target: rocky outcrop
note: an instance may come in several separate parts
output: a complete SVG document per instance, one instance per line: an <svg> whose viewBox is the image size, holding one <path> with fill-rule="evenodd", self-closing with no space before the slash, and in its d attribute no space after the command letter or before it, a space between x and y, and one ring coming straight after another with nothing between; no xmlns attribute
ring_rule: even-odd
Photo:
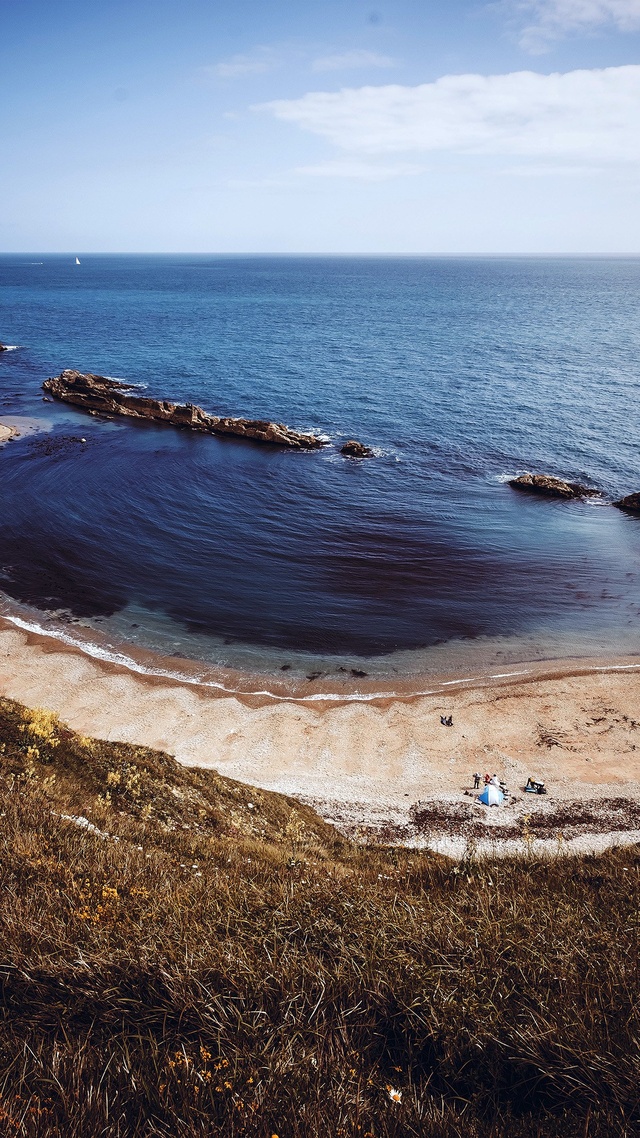
<svg viewBox="0 0 640 1138"><path fill-rule="evenodd" d="M634 513L640 513L640 492L634 492L613 503L614 506L624 511Z"/></svg>
<svg viewBox="0 0 640 1138"><path fill-rule="evenodd" d="M369 447L362 443L355 440L349 440L341 447L341 454L351 457L360 458L370 457L374 455L374 451Z"/></svg>
<svg viewBox="0 0 640 1138"><path fill-rule="evenodd" d="M123 416L168 424L200 432L249 439L257 442L296 449L316 449L325 445L324 440L316 436L296 431L282 424L261 420L212 416L199 407L192 404L183 405L133 394L131 385L104 377L67 369L58 376L45 381L42 388L56 398L79 407L91 413Z"/></svg>
<svg viewBox="0 0 640 1138"><path fill-rule="evenodd" d="M7 346L0 342L0 352L9 350Z"/></svg>
<svg viewBox="0 0 640 1138"><path fill-rule="evenodd" d="M555 498L572 499L584 497L597 496L599 491L591 489L580 484L568 482L550 475L526 473L510 480L508 484L514 489L522 491Z"/></svg>

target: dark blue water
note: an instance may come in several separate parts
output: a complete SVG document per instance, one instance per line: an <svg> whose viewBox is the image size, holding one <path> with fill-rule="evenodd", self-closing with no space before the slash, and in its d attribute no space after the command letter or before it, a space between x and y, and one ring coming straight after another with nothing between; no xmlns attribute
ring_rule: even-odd
<svg viewBox="0 0 640 1138"><path fill-rule="evenodd" d="M600 487L609 499L640 488L638 385L640 350L640 260L268 258L94 256L75 267L72 257L0 256L0 339L19 348L0 355L0 421L21 426L21 438L0 448L0 585L8 599L153 648L229 664L338 667L338 661L368 658L368 670L410 669L482 649L487 659L526 658L546 653L636 650L640 625L640 521L597 501L569 503L532 499L511 491L503 479L525 469L545 471ZM211 412L269 418L328 435L333 444L320 453L295 453L125 421L108 423L42 400L41 382L67 367L129 379L154 395L198 403ZM359 462L340 457L339 445L352 436L376 447L377 457Z"/></svg>

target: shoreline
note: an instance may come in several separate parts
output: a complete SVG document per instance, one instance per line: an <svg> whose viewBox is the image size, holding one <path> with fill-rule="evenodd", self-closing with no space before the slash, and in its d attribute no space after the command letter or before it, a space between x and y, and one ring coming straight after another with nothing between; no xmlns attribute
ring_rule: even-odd
<svg viewBox="0 0 640 1138"><path fill-rule="evenodd" d="M206 767L263 789L283 792L307 802L348 836L434 848L458 858L467 849L508 852L523 840L518 835L525 812L551 827L550 835L540 834L528 848L540 852L557 847L553 809L564 807L563 852L595 852L608 844L640 840L640 822L625 825L615 812L620 801L640 810L640 684L635 674L640 662L631 657L549 660L482 676L403 678L391 691L366 693L347 680L342 692L304 694L303 685L275 683L279 692L257 691L246 674L235 691L199 668L186 677L148 672L136 653L128 664L90 656L77 645L15 625L16 618L0 616L0 694L32 706L47 707L83 734L149 746L168 752L184 765ZM472 773L499 772L518 801L499 811L478 807L469 793ZM411 817L426 804L441 814L424 833L416 829ZM529 775L545 780L548 796L523 795L522 789ZM587 803L592 813L574 825L570 811ZM453 715L453 727L442 726L440 715ZM459 825L460 808L464 807L469 818Z"/></svg>
<svg viewBox="0 0 640 1138"><path fill-rule="evenodd" d="M176 684L198 689L205 693L249 701L336 705L349 703L386 704L393 702L452 695L449 689L463 691L508 686L513 681L520 685L575 676L640 671L640 652L605 655L572 654L517 661L502 665L507 671L492 671L501 664L475 665L476 675L468 675L469 668L375 674L362 672L340 675L334 670L315 674L312 680L293 671L283 676L282 669L256 670L212 663L179 655L175 656L126 641L116 642L94 627L64 620L24 611L11 612L0 602L0 628L17 628L45 650L78 653L108 669L115 669L139 676L151 683Z"/></svg>

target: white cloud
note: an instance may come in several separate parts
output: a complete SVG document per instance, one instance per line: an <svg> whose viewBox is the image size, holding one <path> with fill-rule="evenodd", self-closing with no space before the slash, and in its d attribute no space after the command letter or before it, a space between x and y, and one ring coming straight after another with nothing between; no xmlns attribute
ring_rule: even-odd
<svg viewBox="0 0 640 1138"><path fill-rule="evenodd" d="M386 181L398 177L415 175L422 172L423 167L415 164L405 163L381 164L354 159L339 159L318 164L299 167L294 170L296 174L313 177L338 178L374 182Z"/></svg>
<svg viewBox="0 0 640 1138"><path fill-rule="evenodd" d="M396 85L370 86L333 92L311 92L298 99L274 101L261 106L276 117L322 137L353 156L446 151L468 154L517 156L554 162L627 163L640 161L640 65L546 75L529 71L490 76L468 74L445 76L432 83L412 87Z"/></svg>
<svg viewBox="0 0 640 1138"><path fill-rule="evenodd" d="M319 72L371 67L384 68L395 66L395 60L388 56L364 49L354 49L343 53L334 54L314 60L312 64L312 71Z"/></svg>
<svg viewBox="0 0 640 1138"><path fill-rule="evenodd" d="M640 28L640 0L518 0L516 7L520 12L532 14L532 22L523 29L520 41L523 47L533 51L545 50L552 41L571 31L589 31L597 27L609 25L624 33Z"/></svg>
<svg viewBox="0 0 640 1138"><path fill-rule="evenodd" d="M257 74L272 71L278 64L278 60L272 48L266 47L258 47L248 54L237 54L210 67L204 68L206 74L220 78L235 78L250 74Z"/></svg>
<svg viewBox="0 0 640 1138"><path fill-rule="evenodd" d="M547 178L552 175L556 177L578 178L590 178L606 172L604 167L575 164L565 165L558 163L541 163L529 162L524 164L504 168L502 172L507 175L522 178Z"/></svg>

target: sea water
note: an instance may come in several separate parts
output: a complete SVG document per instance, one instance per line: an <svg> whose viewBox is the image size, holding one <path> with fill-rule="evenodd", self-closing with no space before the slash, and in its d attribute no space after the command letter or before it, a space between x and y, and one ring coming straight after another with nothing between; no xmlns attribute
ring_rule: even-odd
<svg viewBox="0 0 640 1138"><path fill-rule="evenodd" d="M0 421L20 427L21 437L0 447L0 611L67 634L76 629L105 641L252 671L407 673L566 655L633 653L638 651L640 519L615 510L610 501L640 488L638 380L640 353L640 261L636 259L362 258L139 256L58 256L0 256L0 340L17 348L0 354ZM68 367L124 379L150 395L198 404L215 414L267 418L326 436L330 443L319 452L297 452L125 420L103 421L59 403L43 402L42 381ZM600 488L604 497L568 502L536 498L512 491L506 479L525 470L546 472ZM340 455L340 445L352 436L375 448L375 457L356 461Z"/></svg>

